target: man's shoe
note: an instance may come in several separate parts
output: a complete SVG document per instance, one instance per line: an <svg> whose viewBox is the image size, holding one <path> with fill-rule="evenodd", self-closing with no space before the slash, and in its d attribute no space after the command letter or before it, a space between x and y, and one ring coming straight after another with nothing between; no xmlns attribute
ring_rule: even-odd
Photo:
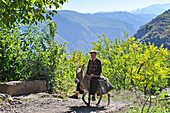
<svg viewBox="0 0 170 113"><path fill-rule="evenodd" d="M69 97L69 98L78 99L78 96L74 95L70 96Z"/></svg>
<svg viewBox="0 0 170 113"><path fill-rule="evenodd" d="M96 100L94 95L93 97L92 95L92 101L95 101Z"/></svg>

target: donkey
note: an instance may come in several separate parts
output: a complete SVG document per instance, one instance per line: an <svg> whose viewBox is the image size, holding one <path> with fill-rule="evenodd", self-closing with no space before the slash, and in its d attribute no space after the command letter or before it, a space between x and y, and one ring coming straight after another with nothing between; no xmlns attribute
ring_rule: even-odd
<svg viewBox="0 0 170 113"><path fill-rule="evenodd" d="M83 101L87 106L88 108L90 106L90 102L91 98L89 92L90 90L90 77L86 75L85 75L83 71L84 71L84 65L80 68L79 68L76 74L76 77L75 82L78 83L80 82L80 88L83 92L82 101L83 99ZM102 98L102 94L99 94L100 97L99 100L96 105L98 106L99 105ZM108 102L107 106L109 106L110 102L110 95L108 92ZM86 94L89 94L88 97L88 102L86 102L85 97Z"/></svg>

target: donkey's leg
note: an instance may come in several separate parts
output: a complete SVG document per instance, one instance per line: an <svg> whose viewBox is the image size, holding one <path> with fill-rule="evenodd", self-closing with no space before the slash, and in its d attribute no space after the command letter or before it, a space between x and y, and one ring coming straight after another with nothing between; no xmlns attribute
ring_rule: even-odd
<svg viewBox="0 0 170 113"><path fill-rule="evenodd" d="M89 92L88 99L88 108L90 105L91 96Z"/></svg>
<svg viewBox="0 0 170 113"><path fill-rule="evenodd" d="M102 94L101 93L98 103L96 105L98 106L99 105L102 98Z"/></svg>
<svg viewBox="0 0 170 113"><path fill-rule="evenodd" d="M84 93L82 97L83 102L88 106L90 105L85 101L85 97L86 93Z"/></svg>
<svg viewBox="0 0 170 113"><path fill-rule="evenodd" d="M110 93L106 94L108 95L108 102L107 106L109 106L110 102Z"/></svg>

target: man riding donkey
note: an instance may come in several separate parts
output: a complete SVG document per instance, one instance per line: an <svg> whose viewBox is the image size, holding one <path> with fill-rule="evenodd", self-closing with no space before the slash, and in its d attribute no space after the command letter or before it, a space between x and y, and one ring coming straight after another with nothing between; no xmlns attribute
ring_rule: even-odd
<svg viewBox="0 0 170 113"><path fill-rule="evenodd" d="M89 94L92 95L92 101L95 101L95 93L99 92L99 90L101 87L101 83L99 81L102 77L102 79L106 79L109 80L101 75L102 69L102 67L101 62L99 58L96 58L97 54L97 51L92 50L91 52L90 50L91 58L88 63L86 74L86 76L88 76L90 80L90 89ZM77 87L75 94L72 96L69 97L71 98L78 99L78 97L79 93L83 93L83 92L80 88L80 82L79 84L78 82ZM109 91L113 89L112 85L111 87L110 85L109 88L105 93L109 94L107 95L110 96Z"/></svg>

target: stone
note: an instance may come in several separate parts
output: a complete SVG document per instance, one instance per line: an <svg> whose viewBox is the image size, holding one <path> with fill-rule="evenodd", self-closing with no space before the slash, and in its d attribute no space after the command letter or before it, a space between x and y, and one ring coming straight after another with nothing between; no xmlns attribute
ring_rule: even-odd
<svg viewBox="0 0 170 113"><path fill-rule="evenodd" d="M1 93L0 94L0 98L4 100L6 97L6 95Z"/></svg>
<svg viewBox="0 0 170 113"><path fill-rule="evenodd" d="M13 96L26 95L31 93L35 93L44 92L47 90L46 85L46 81L44 80L35 80L33 81L17 81L5 82L1 82L0 85L0 93L8 94L9 95Z"/></svg>
<svg viewBox="0 0 170 113"><path fill-rule="evenodd" d="M6 94L4 94L0 93L0 97L2 100L9 101L13 101L13 99L10 95Z"/></svg>

